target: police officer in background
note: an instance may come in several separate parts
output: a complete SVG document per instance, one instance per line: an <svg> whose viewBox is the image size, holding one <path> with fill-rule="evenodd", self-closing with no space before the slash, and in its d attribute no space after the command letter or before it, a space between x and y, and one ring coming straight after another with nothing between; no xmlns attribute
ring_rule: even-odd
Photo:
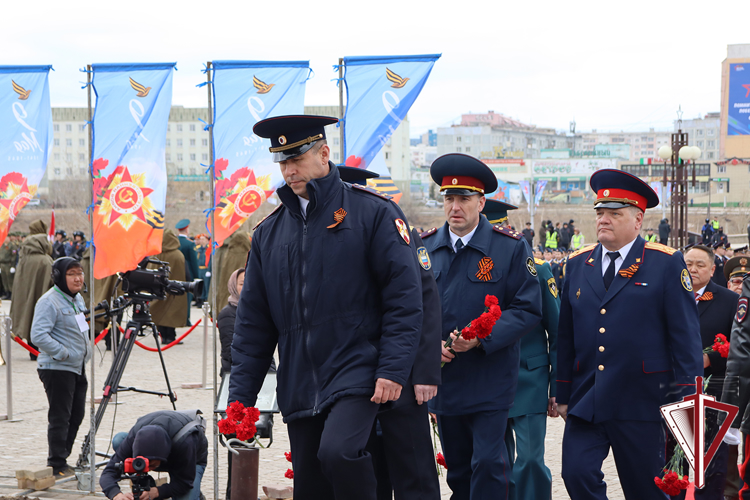
<svg viewBox="0 0 750 500"><path fill-rule="evenodd" d="M536 270L529 246L519 233L501 226L493 226L480 214L486 203L484 193L496 190L497 179L491 170L481 161L464 154L447 154L435 160L429 170L433 179L441 187L447 223L439 229L432 229L422 235L432 263L442 303L442 343L450 337L453 341L452 350L442 347L442 359L445 363L440 391L430 403L430 410L437 415L440 436L447 465L447 480L455 500L508 499L510 462L504 440L508 414L515 396L518 377L520 339L541 321L541 296ZM487 338L467 340L456 336L458 331L484 312L486 295L497 296L502 314Z"/></svg>
<svg viewBox="0 0 750 500"><path fill-rule="evenodd" d="M724 267L726 260L724 256L725 252L723 242L718 241L713 244L713 248L715 256L714 259L715 269L711 279L720 286L725 287L727 286L727 280L724 274Z"/></svg>
<svg viewBox="0 0 750 500"><path fill-rule="evenodd" d="M520 363L517 390L513 406L510 411L505 437L505 442L512 467L509 494L509 499L532 500L551 498L551 472L544 462L544 444L546 432L546 417L558 417L555 403L556 379L556 360L557 326L559 315L559 292L549 264L540 259L534 259L542 296L542 321L520 340ZM507 211L518 208L496 200L488 199L482 212L492 224L507 225Z"/></svg>
<svg viewBox="0 0 750 500"><path fill-rule="evenodd" d="M657 236L653 233L653 229L651 228L649 228L645 239L648 242L657 242Z"/></svg>
<svg viewBox="0 0 750 500"><path fill-rule="evenodd" d="M388 199L341 180L326 143L324 126L338 122L335 118L312 116L282 116L259 121L253 129L257 136L271 139L273 158L287 183L276 191L282 204L256 227L235 323L229 402L238 401L247 406L254 405L277 345L279 356L277 397L289 434L294 472L294 487L296 500L342 498L375 500L376 483L371 457L365 450L380 404L398 400L409 381L422 327L421 287L417 259L403 212ZM418 405L415 399L407 398L402 404Z"/></svg>
<svg viewBox="0 0 750 500"><path fill-rule="evenodd" d="M422 287L423 317L422 328L411 377L413 388L405 387L398 401L381 406L367 449L372 454L377 482L377 500L392 500L394 490L396 499L440 499L440 490L434 460L430 431L423 423L428 420L427 402L436 395L441 382L440 351L439 341L442 326L440 301L429 255L417 230L412 227L410 244L418 257ZM365 186L368 178L377 178L379 174L361 168L337 166L342 181ZM405 404L408 399L416 399L417 405Z"/></svg>
<svg viewBox="0 0 750 500"><path fill-rule="evenodd" d="M572 499L606 499L606 485L601 467L604 460L612 449L624 495L627 500L667 499L667 495L654 484L654 477L661 476L665 461L665 436L660 407L695 391L695 377L703 373L700 332L691 279L681 254L672 248L656 243L647 243L639 235L646 209L659 204L657 194L640 179L620 170L602 169L591 175L590 184L597 197L595 204L598 243L571 254L568 262L558 329L557 401L559 414L566 418L562 454L562 477Z"/></svg>

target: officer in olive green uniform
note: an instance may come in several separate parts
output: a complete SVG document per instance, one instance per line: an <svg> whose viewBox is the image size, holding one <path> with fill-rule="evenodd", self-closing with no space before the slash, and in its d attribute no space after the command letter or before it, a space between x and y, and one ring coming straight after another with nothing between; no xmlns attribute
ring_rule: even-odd
<svg viewBox="0 0 750 500"><path fill-rule="evenodd" d="M510 410L505 436L505 442L512 465L512 472L508 500L531 500L551 498L551 472L544 462L544 444L546 433L547 415L556 417L555 393L556 389L557 327L560 305L559 290L549 264L540 259L534 259L542 294L542 321L520 340L520 363L517 390L513 406ZM507 211L518 207L493 200L487 199L483 212L492 224L508 225Z"/></svg>
<svg viewBox="0 0 750 500"><path fill-rule="evenodd" d="M14 274L10 270L16 266L17 245L13 242L9 236L0 247L0 277L5 294L3 298L10 299L13 286L13 280Z"/></svg>

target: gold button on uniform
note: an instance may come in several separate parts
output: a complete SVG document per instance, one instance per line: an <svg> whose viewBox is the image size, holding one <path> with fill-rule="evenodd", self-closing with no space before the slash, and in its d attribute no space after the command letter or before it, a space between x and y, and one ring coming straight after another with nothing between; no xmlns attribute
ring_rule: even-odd
<svg viewBox="0 0 750 500"><path fill-rule="evenodd" d="M599 371L603 371L604 369L604 365L599 365L598 367Z"/></svg>
<svg viewBox="0 0 750 500"><path fill-rule="evenodd" d="M599 330L600 333L605 333L605 331L606 331L604 327L601 327Z"/></svg>
<svg viewBox="0 0 750 500"><path fill-rule="evenodd" d="M600 352L604 352L605 351L605 347L603 346L599 346L599 350Z"/></svg>
<svg viewBox="0 0 750 500"><path fill-rule="evenodd" d="M600 314L604 315L605 313L606 315L606 309L602 308L600 311Z"/></svg>

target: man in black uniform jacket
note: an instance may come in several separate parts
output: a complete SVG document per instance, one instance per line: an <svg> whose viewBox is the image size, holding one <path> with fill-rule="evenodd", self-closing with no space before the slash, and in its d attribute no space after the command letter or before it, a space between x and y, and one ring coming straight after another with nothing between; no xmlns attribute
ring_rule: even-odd
<svg viewBox="0 0 750 500"><path fill-rule="evenodd" d="M256 227L238 308L232 350L232 370L228 401L254 405L277 345L279 356L277 396L290 438L296 500L342 498L375 500L376 481L370 455L365 450L380 404L398 400L403 388L411 388L410 377L422 329L422 295L416 254L411 247L408 222L396 204L384 197L340 180L337 167L329 161L330 150L325 142L324 126L338 122L335 118L308 116L287 116L266 119L255 124L254 133L271 140L271 150L287 184L276 190L282 204ZM403 404L418 404L409 397Z"/></svg>

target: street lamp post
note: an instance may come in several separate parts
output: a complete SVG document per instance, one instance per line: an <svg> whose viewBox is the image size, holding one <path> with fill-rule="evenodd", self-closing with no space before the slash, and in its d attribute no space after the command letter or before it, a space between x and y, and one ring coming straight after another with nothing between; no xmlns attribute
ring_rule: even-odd
<svg viewBox="0 0 750 500"><path fill-rule="evenodd" d="M700 157L701 152L699 148L688 146L688 134L682 132L681 110L678 114L678 131L672 134L671 141L671 146L665 145L658 149L658 155L666 163L662 182L665 187L671 178L671 198L670 215L675 229L672 233L670 241L672 247L682 249L687 244L688 228L688 188L687 183L688 177L687 170L690 160L693 160L692 185L695 186L696 178L696 170L695 160ZM668 175L667 166L668 159L671 167Z"/></svg>

